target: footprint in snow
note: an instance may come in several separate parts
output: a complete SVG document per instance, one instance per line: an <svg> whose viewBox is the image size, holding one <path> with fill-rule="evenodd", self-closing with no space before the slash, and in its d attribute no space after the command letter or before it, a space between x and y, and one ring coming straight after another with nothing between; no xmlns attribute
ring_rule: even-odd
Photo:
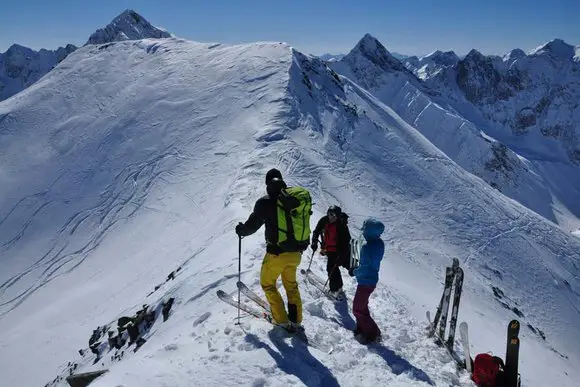
<svg viewBox="0 0 580 387"><path fill-rule="evenodd" d="M211 316L211 312L206 312L196 319L193 323L193 327L195 327L199 325L205 321Z"/></svg>

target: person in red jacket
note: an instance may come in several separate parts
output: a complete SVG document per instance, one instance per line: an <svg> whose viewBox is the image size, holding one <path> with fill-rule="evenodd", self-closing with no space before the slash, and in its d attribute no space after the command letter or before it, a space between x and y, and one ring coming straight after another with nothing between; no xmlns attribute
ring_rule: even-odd
<svg viewBox="0 0 580 387"><path fill-rule="evenodd" d="M323 216L318 222L312 236L312 242L311 247L314 252L318 249L319 237L322 237L322 242L320 254L327 256L327 272L329 280L329 288L331 292L338 296L343 295L343 282L340 270L341 265L349 270L350 256L350 240L351 238L348 226L348 215L343 212L340 207L332 205L327 211L327 215Z"/></svg>

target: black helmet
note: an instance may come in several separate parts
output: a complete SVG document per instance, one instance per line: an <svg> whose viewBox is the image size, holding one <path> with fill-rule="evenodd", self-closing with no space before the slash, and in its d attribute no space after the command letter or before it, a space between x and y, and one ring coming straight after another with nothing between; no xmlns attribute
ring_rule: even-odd
<svg viewBox="0 0 580 387"><path fill-rule="evenodd" d="M269 170L266 175L265 180L266 186L273 178L277 178L282 179L282 177L281 173L278 169L274 168L273 168Z"/></svg>
<svg viewBox="0 0 580 387"><path fill-rule="evenodd" d="M270 180L267 185L266 189L269 196L274 197L278 196L281 190L287 187L286 183L280 178L275 177Z"/></svg>
<svg viewBox="0 0 580 387"><path fill-rule="evenodd" d="M341 214L342 212L341 208L335 205L333 205L329 207L327 211L327 215L333 214L336 215L337 219Z"/></svg>

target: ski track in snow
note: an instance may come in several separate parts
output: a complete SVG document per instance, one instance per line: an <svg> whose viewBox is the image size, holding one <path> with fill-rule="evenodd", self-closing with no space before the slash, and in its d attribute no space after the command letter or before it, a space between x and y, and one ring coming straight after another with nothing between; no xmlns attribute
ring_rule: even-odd
<svg viewBox="0 0 580 387"><path fill-rule="evenodd" d="M22 303L31 295L59 276L71 272L83 262L92 252L98 248L102 240L113 226L118 222L132 217L143 205L154 182L166 172L161 165L166 159L175 157L175 154L168 153L157 156L152 160L139 165L129 166L116 175L113 183L106 187L97 205L78 212L68 219L58 232L52 245L47 252L29 267L0 284L0 297L10 288L17 285L21 281L26 280L29 275L33 277L33 285L27 287L22 292L0 304L0 316L9 312ZM43 208L50 205L52 201L44 199L15 237L0 246L0 252L16 242L23 236L27 228L33 221L35 216L41 216ZM90 223L95 224L93 235L84 236L78 239L85 239L84 244L77 248L68 248L68 239L76 233L83 223ZM0 224L6 221L10 214L16 211L24 199L14 206ZM50 191L32 196L42 198L50 196Z"/></svg>

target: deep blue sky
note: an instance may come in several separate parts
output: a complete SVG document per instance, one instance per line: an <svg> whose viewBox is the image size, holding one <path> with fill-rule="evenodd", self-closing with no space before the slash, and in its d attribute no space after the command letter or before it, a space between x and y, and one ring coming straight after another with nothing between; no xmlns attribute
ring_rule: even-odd
<svg viewBox="0 0 580 387"><path fill-rule="evenodd" d="M502 54L514 48L531 49L554 38L561 38L573 45L580 45L580 0L349 0L293 0L289 1L275 0L143 0L139 1L121 0L2 0L0 7L0 52L4 52L11 44L16 43L36 49L43 48L53 49L69 42L81 46L96 29L104 26L126 8L134 9L154 25L161 26L180 37L196 41L234 43L267 40L287 42L301 51L314 54L348 52L366 32L378 38L390 51L406 54L426 54L438 49L455 51L459 54L465 54L473 47L486 54Z"/></svg>

